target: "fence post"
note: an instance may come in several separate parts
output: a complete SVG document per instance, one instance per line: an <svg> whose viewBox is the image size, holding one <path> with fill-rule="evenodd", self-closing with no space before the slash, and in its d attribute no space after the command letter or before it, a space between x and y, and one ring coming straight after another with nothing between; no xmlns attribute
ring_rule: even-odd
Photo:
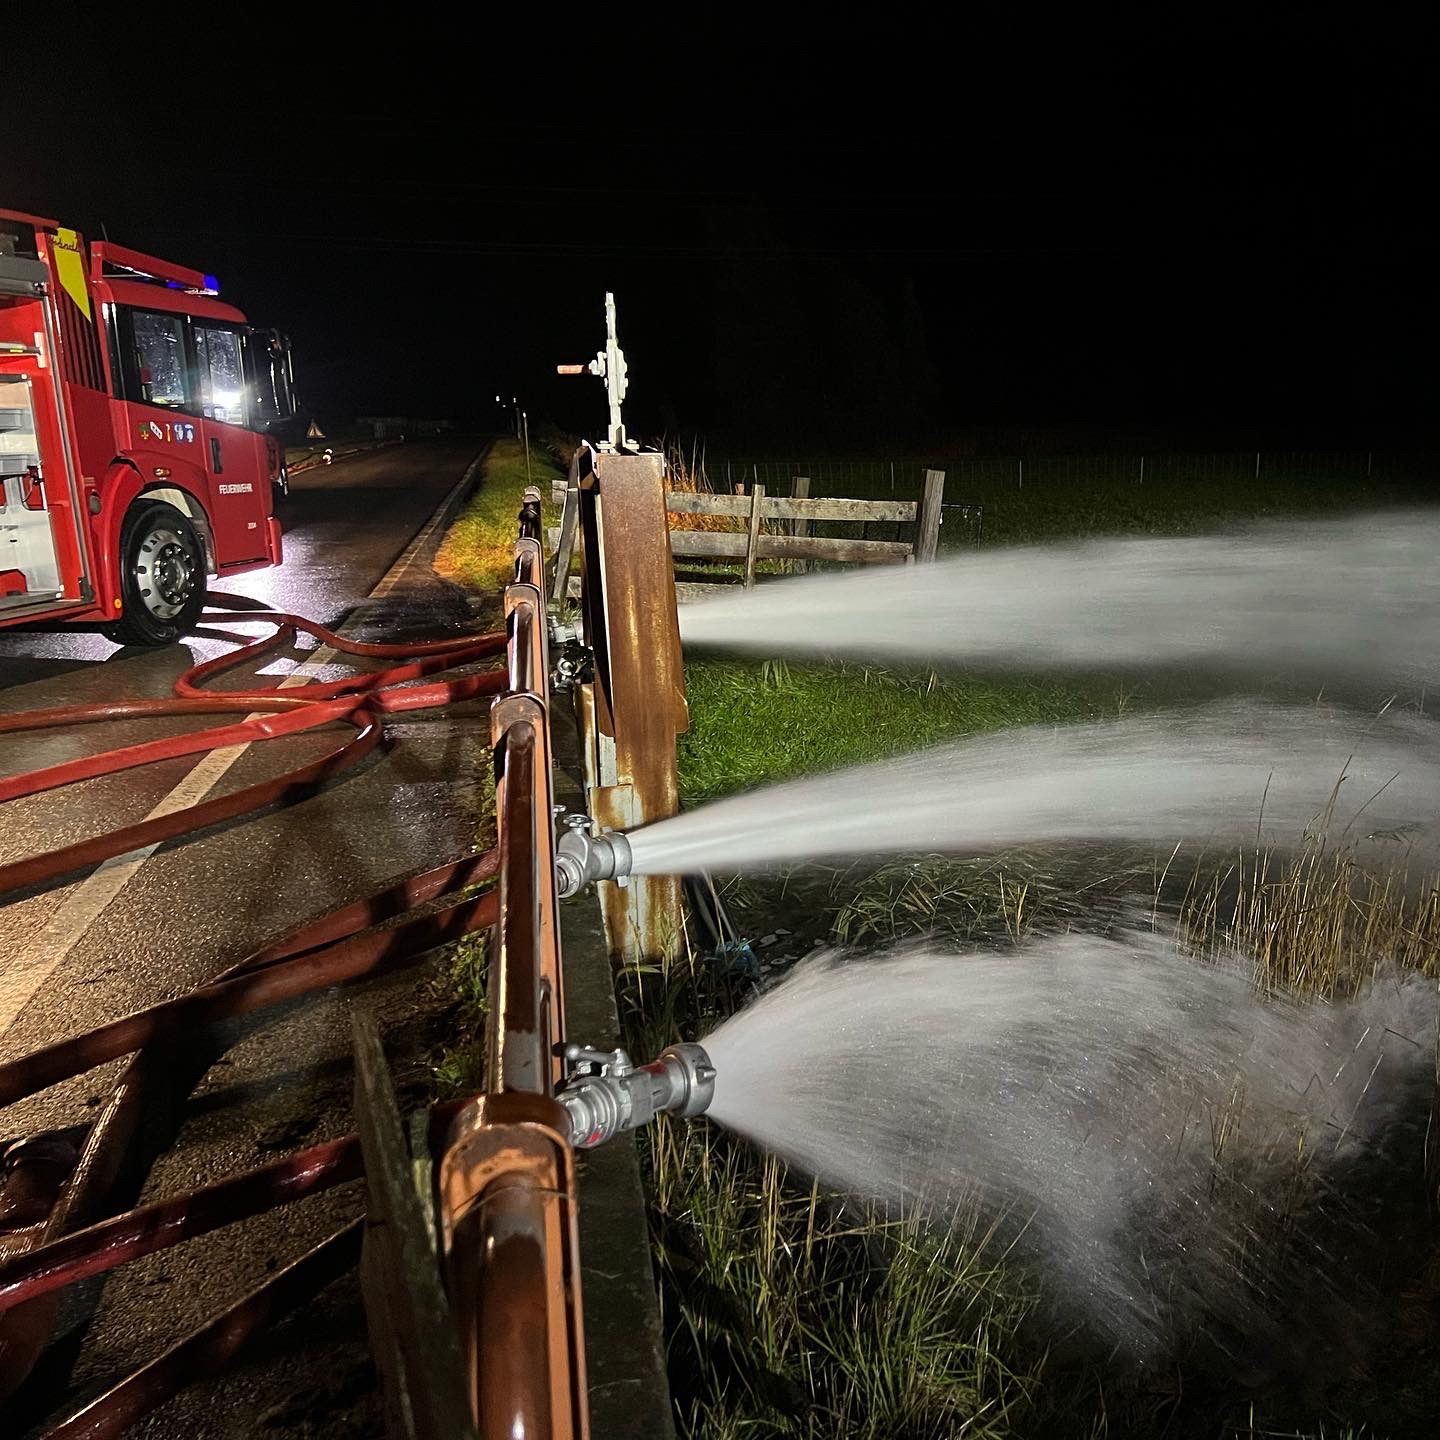
<svg viewBox="0 0 1440 1440"><path fill-rule="evenodd" d="M1145 457L1142 453L1140 457L1139 483L1142 487L1144 483L1145 463Z"/></svg>
<svg viewBox="0 0 1440 1440"><path fill-rule="evenodd" d="M1260 452L1256 452L1254 476L1257 481L1260 474L1261 457Z"/></svg>
<svg viewBox="0 0 1440 1440"><path fill-rule="evenodd" d="M752 488L752 498L745 564L744 583L745 588L753 588L755 578L756 556L760 526L761 509L765 493L765 487L757 481Z"/></svg>
<svg viewBox="0 0 1440 1440"><path fill-rule="evenodd" d="M914 550L915 562L933 561L936 557L938 546L938 530L941 522L945 472L927 469L925 473L923 494L917 512L917 526Z"/></svg>
<svg viewBox="0 0 1440 1440"><path fill-rule="evenodd" d="M568 600L568 580L576 546L579 517L579 473L582 450L577 449L569 468L556 548L555 575L552 593L552 604L560 604Z"/></svg>
<svg viewBox="0 0 1440 1440"><path fill-rule="evenodd" d="M1021 458L1017 461L1018 467L1018 473L1019 477L1018 482L1018 488L1023 490L1023 458Z"/></svg>
<svg viewBox="0 0 1440 1440"><path fill-rule="evenodd" d="M798 476L793 478L792 491L792 498L802 500L809 497L810 478L806 476ZM797 517L793 523L793 535L797 538L809 537L811 521ZM792 562L795 573L806 573L808 569L808 562L798 559Z"/></svg>

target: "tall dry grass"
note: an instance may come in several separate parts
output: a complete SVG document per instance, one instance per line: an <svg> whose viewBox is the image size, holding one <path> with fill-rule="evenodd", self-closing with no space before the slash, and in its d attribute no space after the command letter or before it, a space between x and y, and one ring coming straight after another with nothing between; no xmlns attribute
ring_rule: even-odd
<svg viewBox="0 0 1440 1440"><path fill-rule="evenodd" d="M1193 874L1181 904L1180 927L1186 946L1202 955L1239 954L1253 959L1257 984L1268 993L1327 998L1352 993L1380 971L1401 970L1440 975L1440 876L1414 876L1404 867L1378 867L1361 862L1353 847L1333 846L1320 836L1295 855L1262 850L1239 853L1231 863Z"/></svg>

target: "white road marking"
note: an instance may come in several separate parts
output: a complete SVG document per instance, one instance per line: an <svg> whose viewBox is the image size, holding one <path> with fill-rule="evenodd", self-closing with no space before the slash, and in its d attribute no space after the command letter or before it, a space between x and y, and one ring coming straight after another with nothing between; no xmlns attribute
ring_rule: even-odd
<svg viewBox="0 0 1440 1440"><path fill-rule="evenodd" d="M83 880L74 885L51 916L28 953L0 970L0 1038L5 1034L36 991L69 955L105 910L142 869L159 845L153 845L107 860ZM249 747L248 742L207 753L144 818L152 819L201 802ZM386 598L402 581L472 477L481 459L477 457L402 553L369 594L367 601ZM322 644L278 685L282 690L306 683L338 657L335 651ZM338 632L343 634L363 610L364 600Z"/></svg>

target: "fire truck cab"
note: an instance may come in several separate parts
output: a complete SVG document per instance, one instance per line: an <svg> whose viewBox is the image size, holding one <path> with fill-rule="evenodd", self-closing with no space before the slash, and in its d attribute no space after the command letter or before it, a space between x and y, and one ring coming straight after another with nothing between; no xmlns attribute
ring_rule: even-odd
<svg viewBox="0 0 1440 1440"><path fill-rule="evenodd" d="M281 563L281 538L271 495L285 484L284 452L275 432L294 412L289 344L278 332L251 326L240 311L218 300L218 285L205 274L106 242L93 242L49 219L0 209L0 626L32 622L100 621L109 637L121 643L168 644L194 625L204 604L208 576L226 576Z"/></svg>

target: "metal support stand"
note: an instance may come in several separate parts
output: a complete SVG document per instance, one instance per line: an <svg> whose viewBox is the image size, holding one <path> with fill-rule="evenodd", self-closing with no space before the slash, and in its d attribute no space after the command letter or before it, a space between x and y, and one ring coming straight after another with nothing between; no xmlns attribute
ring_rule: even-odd
<svg viewBox="0 0 1440 1440"><path fill-rule="evenodd" d="M581 452L590 464L578 479L579 525L583 549L582 603L586 642L595 655L595 680L575 690L592 819L601 827L626 830L672 815L679 809L675 738L689 727L664 488L664 457L658 453ZM681 937L680 883L676 877L640 877L624 885L602 882L600 890L611 957L623 961L659 958L674 952Z"/></svg>

